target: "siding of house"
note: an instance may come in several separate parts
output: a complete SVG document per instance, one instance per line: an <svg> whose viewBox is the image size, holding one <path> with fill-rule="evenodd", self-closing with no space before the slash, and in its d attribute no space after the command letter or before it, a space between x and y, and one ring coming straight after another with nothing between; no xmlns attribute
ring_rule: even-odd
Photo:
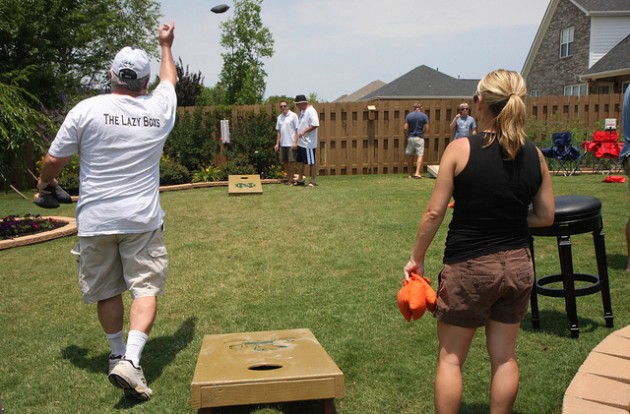
<svg viewBox="0 0 630 414"><path fill-rule="evenodd" d="M593 17L591 21L591 29L590 52L588 68L592 66L630 33L630 17Z"/></svg>
<svg viewBox="0 0 630 414"><path fill-rule="evenodd" d="M532 65L527 80L528 90L536 90L542 95L562 95L564 91L564 86L578 84L579 82L577 75L588 69L590 46L590 19L569 0L560 0L554 14L551 22ZM573 55L565 58L560 58L560 34L562 30L569 27L574 27Z"/></svg>

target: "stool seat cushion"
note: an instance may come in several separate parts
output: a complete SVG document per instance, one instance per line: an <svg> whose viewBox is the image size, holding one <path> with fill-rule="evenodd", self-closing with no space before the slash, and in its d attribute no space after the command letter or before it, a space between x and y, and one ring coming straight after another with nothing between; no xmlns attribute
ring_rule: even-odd
<svg viewBox="0 0 630 414"><path fill-rule="evenodd" d="M558 222L578 220L600 215L601 209L601 203L597 198L589 196L579 196L572 195L568 196L555 196L555 214L554 223L557 224Z"/></svg>

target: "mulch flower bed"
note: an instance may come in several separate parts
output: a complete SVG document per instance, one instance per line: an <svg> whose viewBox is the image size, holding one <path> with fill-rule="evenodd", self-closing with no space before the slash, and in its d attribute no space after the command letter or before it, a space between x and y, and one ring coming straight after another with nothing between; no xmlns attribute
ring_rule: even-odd
<svg viewBox="0 0 630 414"><path fill-rule="evenodd" d="M45 218L38 214L26 214L23 216L9 215L4 217L0 223L0 240L14 239L15 238L52 230L62 227L68 224L67 221L60 220L49 217Z"/></svg>

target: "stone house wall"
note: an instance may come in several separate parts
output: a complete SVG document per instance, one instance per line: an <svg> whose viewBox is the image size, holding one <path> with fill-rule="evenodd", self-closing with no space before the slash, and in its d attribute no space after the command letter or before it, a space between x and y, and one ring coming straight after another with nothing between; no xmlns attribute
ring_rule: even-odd
<svg viewBox="0 0 630 414"><path fill-rule="evenodd" d="M590 30L590 19L572 3L568 0L560 0L552 18L552 20L544 37L537 55L535 58L527 79L526 79L529 91L537 90L540 95L563 95L565 86L579 84L578 75L588 69L588 65ZM560 59L560 34L562 30L574 26L573 55Z"/></svg>

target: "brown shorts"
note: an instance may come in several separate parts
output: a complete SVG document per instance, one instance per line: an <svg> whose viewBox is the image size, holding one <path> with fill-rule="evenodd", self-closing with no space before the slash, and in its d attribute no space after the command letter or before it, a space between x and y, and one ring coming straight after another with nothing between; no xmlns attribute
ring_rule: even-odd
<svg viewBox="0 0 630 414"><path fill-rule="evenodd" d="M297 150L292 148L293 147L280 147L279 150L279 161L282 163L290 162L291 163L296 162L297 154Z"/></svg>
<svg viewBox="0 0 630 414"><path fill-rule="evenodd" d="M477 327L484 326L488 320L506 323L519 323L527 311L531 291L534 281L533 261L528 247L490 254L454 264L446 264L441 272L438 291L438 301L435 313L438 320L453 325L463 327Z"/></svg>

